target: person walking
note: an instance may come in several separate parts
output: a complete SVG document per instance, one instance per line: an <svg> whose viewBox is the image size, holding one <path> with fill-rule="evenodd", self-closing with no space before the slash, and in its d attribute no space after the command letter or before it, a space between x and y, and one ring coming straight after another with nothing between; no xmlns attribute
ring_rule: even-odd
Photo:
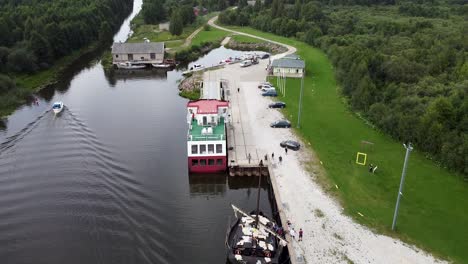
<svg viewBox="0 0 468 264"><path fill-rule="evenodd" d="M274 152L273 151L271 156L273 161L274 159Z"/></svg>
<svg viewBox="0 0 468 264"><path fill-rule="evenodd" d="M299 233L299 240L297 241L302 241L303 236L303 232L302 228L300 228Z"/></svg>
<svg viewBox="0 0 468 264"><path fill-rule="evenodd" d="M291 228L290 231L290 236L293 238L291 239L295 239L296 232L295 232L294 228Z"/></svg>
<svg viewBox="0 0 468 264"><path fill-rule="evenodd" d="M266 154L265 153L264 160L267 161L268 155Z"/></svg>
<svg viewBox="0 0 468 264"><path fill-rule="evenodd" d="M279 161L281 165L282 160L282 156L279 156Z"/></svg>
<svg viewBox="0 0 468 264"><path fill-rule="evenodd" d="M248 162L250 165L251 158L251 154L249 152L248 157Z"/></svg>
<svg viewBox="0 0 468 264"><path fill-rule="evenodd" d="M238 94L240 92L240 88L238 86L237 92L238 90Z"/></svg>
<svg viewBox="0 0 468 264"><path fill-rule="evenodd" d="M285 147L285 153L287 156L288 151L287 147Z"/></svg>

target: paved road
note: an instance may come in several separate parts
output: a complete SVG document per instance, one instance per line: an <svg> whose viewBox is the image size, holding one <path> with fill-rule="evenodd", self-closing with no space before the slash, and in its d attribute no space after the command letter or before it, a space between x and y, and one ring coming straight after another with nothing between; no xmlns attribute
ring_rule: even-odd
<svg viewBox="0 0 468 264"><path fill-rule="evenodd" d="M278 42L265 38L246 33L241 32L222 27L214 23L218 18L218 16L214 16L216 17L211 18L208 22L209 25L215 28L233 33L237 34L238 35L242 35L258 39L272 43L286 47L288 50L287 52L273 56L273 58L275 58L282 57L286 55L295 53L298 50L294 47L283 43Z"/></svg>

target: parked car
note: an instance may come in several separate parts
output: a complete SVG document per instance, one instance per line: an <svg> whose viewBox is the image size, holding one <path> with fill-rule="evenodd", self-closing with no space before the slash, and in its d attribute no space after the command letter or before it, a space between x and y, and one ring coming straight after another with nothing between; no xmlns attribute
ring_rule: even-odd
<svg viewBox="0 0 468 264"><path fill-rule="evenodd" d="M271 90L277 91L275 89L275 87L264 87L260 89L262 90L261 91L265 92Z"/></svg>
<svg viewBox="0 0 468 264"><path fill-rule="evenodd" d="M282 141L280 144L280 145L282 148L286 148L296 151L300 149L300 144L298 142L291 140L285 140L287 141Z"/></svg>
<svg viewBox="0 0 468 264"><path fill-rule="evenodd" d="M291 126L290 122L286 120L279 120L281 121L276 121L272 123L271 123L270 127L275 128L290 128Z"/></svg>
<svg viewBox="0 0 468 264"><path fill-rule="evenodd" d="M240 67L247 67L252 65L252 61L250 60L245 60L240 63Z"/></svg>
<svg viewBox="0 0 468 264"><path fill-rule="evenodd" d="M285 108L286 106L287 105L283 102L277 102L269 104L269 108Z"/></svg>
<svg viewBox="0 0 468 264"><path fill-rule="evenodd" d="M265 86L274 86L269 82L261 82L260 84L259 82L258 88L261 88Z"/></svg>
<svg viewBox="0 0 468 264"><path fill-rule="evenodd" d="M262 93L262 96L267 96L276 97L277 95L277 94L276 90L272 89L269 90Z"/></svg>
<svg viewBox="0 0 468 264"><path fill-rule="evenodd" d="M270 84L261 84L263 85L259 85L258 88L261 89L266 88L270 88L274 86Z"/></svg>
<svg viewBox="0 0 468 264"><path fill-rule="evenodd" d="M270 54L269 53L266 53L262 54L260 58L262 59L266 59L270 57Z"/></svg>

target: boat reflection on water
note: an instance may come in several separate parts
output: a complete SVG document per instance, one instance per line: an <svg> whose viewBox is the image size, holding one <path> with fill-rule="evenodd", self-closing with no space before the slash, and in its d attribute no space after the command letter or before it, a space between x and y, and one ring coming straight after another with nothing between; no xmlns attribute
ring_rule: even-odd
<svg viewBox="0 0 468 264"><path fill-rule="evenodd" d="M227 174L189 174L189 187L191 196L214 196L225 195L227 188Z"/></svg>
<svg viewBox="0 0 468 264"><path fill-rule="evenodd" d="M136 80L166 80L168 77L168 73L167 69L159 69L149 68L147 69L141 69L137 70L127 69L116 69L105 71L105 75L106 79L111 86L116 86L117 81Z"/></svg>

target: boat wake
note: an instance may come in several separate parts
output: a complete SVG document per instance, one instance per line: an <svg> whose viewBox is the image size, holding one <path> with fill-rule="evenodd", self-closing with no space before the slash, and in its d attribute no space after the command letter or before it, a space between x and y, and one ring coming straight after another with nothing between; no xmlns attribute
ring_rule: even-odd
<svg viewBox="0 0 468 264"><path fill-rule="evenodd" d="M54 263L58 263L57 259L67 259L67 263L95 263L97 259L106 259L106 263L170 263L167 258L169 250L162 241L171 239L167 233L162 231L164 226L171 227L160 216L162 209L150 203L150 199L142 192L139 183L125 164L114 157L112 148L102 143L84 121L80 120L70 109L65 109L55 118L50 109L39 116L20 131L0 144L0 241L4 247L0 248L0 259L7 259L14 263Z"/></svg>

